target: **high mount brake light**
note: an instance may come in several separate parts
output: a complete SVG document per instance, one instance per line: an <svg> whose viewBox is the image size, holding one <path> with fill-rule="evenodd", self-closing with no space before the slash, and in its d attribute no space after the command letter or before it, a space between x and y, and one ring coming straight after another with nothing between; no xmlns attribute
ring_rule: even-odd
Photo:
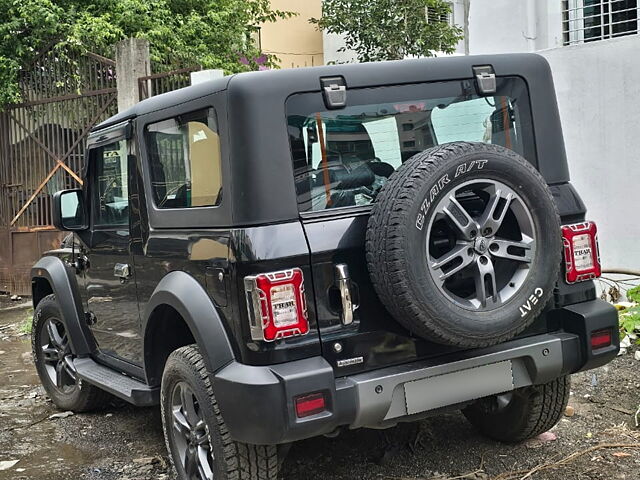
<svg viewBox="0 0 640 480"><path fill-rule="evenodd" d="M597 228L595 223L591 222L582 223L562 226L562 231L565 267L565 279L568 284L589 280L600 277L601 273L601 269L597 236Z"/></svg>
<svg viewBox="0 0 640 480"><path fill-rule="evenodd" d="M250 324L251 339L270 342L281 338L304 335L309 331L307 311L304 290L304 280L302 271L298 268L281 271L261 274L245 277L244 281Z"/></svg>

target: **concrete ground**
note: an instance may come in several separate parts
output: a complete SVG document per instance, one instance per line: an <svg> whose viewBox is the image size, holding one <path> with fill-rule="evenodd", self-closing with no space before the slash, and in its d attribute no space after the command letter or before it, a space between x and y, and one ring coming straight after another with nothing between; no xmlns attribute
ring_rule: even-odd
<svg viewBox="0 0 640 480"><path fill-rule="evenodd" d="M407 424L385 431L362 430L348 431L333 439L322 437L299 442L293 445L283 465L283 478L287 480L310 479L366 479L421 480L469 479L478 480L561 479L565 480L610 479L640 480L640 430L634 426L634 414L640 402L640 361L634 360L632 350L604 368L574 375L570 405L574 411L573 416L565 416L551 433L520 445L504 445L481 437L459 413L444 414L413 424ZM49 419L52 414L59 413L44 394L33 366L28 335L21 333L21 326L30 314L26 309L0 310L0 480L73 479L135 480L159 480L171 478L166 455L158 408L139 409L115 402L106 411Z"/></svg>

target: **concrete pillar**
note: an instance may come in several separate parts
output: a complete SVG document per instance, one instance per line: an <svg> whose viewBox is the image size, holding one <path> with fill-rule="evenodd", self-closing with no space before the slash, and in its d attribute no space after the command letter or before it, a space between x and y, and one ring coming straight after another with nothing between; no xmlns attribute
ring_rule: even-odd
<svg viewBox="0 0 640 480"><path fill-rule="evenodd" d="M138 84L138 78L150 75L151 70L150 66L149 43L147 39L133 38L129 38L116 43L116 62L118 111L121 112L131 107L140 101L140 96Z"/></svg>

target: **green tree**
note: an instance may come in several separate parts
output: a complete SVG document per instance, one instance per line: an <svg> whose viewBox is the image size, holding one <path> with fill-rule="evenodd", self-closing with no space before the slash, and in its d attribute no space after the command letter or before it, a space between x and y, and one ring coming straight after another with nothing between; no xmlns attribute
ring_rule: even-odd
<svg viewBox="0 0 640 480"><path fill-rule="evenodd" d="M459 27L450 25L446 19L451 12L449 4L442 0L324 0L322 18L309 20L326 32L344 35L346 46L341 51L348 49L356 52L358 62L402 59L408 56L432 56L437 52L453 53L456 44L462 37L462 31Z"/></svg>
<svg viewBox="0 0 640 480"><path fill-rule="evenodd" d="M255 59L261 58L261 65L275 67L275 57L263 55L250 40L250 36L262 23L292 16L291 12L272 10L268 0L0 0L0 106L20 100L21 94L18 81L20 70L27 67L40 52L49 48L58 49L62 61L66 51L87 51L111 57L114 43L129 36L149 39L152 61L168 70L197 64L207 68L219 68L231 73L259 68Z"/></svg>

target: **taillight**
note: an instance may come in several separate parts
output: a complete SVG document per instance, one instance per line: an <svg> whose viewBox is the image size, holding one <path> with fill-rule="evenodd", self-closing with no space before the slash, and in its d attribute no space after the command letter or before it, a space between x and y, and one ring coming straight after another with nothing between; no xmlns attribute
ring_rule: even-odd
<svg viewBox="0 0 640 480"><path fill-rule="evenodd" d="M597 229L595 223L591 222L582 223L562 226L562 234L564 247L565 277L567 283L571 284L596 278L601 275L601 269L597 236Z"/></svg>
<svg viewBox="0 0 640 480"><path fill-rule="evenodd" d="M591 346L593 350L610 346L612 343L612 333L610 329L601 330L591 333Z"/></svg>
<svg viewBox="0 0 640 480"><path fill-rule="evenodd" d="M295 398L295 402L296 414L298 418L302 418L323 412L326 408L326 404L324 394L320 392Z"/></svg>
<svg viewBox="0 0 640 480"><path fill-rule="evenodd" d="M298 268L281 271L248 276L244 280L250 324L251 339L268 342L287 337L303 335L308 333L309 329L304 289L304 280L302 271Z"/></svg>

